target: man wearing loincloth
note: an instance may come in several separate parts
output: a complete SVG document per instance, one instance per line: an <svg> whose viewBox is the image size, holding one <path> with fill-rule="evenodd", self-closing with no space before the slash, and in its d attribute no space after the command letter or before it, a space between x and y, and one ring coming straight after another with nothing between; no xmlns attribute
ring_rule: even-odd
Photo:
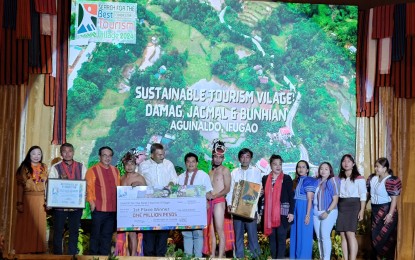
<svg viewBox="0 0 415 260"><path fill-rule="evenodd" d="M211 198L209 202L208 217L208 233L204 245L204 254L210 254L211 257L215 257L216 253L216 246L217 244L215 232L217 232L219 240L219 252L218 257L222 259L225 255L225 250L231 250L234 241L233 234L233 228L231 219L225 219L226 207L226 200L225 198L230 189L231 177L229 169L222 165L226 148L225 147L223 142L218 140L214 142L212 153L212 169L209 174L212 184L213 190Z"/></svg>

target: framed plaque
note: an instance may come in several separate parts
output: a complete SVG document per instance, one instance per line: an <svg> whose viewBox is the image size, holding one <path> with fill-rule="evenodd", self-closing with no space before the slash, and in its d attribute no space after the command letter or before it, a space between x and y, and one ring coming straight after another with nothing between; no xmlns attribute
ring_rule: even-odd
<svg viewBox="0 0 415 260"><path fill-rule="evenodd" d="M47 184L47 201L46 206L52 208L85 208L86 194L86 181L84 180L53 179L49 178Z"/></svg>
<svg viewBox="0 0 415 260"><path fill-rule="evenodd" d="M250 219L254 219L261 190L261 185L259 184L243 180L241 180L237 183L236 183L233 191L233 195L230 213L238 216Z"/></svg>

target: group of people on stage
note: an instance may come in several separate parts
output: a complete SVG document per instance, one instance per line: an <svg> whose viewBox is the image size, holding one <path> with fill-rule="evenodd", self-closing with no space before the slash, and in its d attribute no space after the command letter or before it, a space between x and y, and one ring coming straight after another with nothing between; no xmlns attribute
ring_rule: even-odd
<svg viewBox="0 0 415 260"><path fill-rule="evenodd" d="M244 233L248 235L248 248L253 259L261 255L258 237L258 224L262 225L264 235L269 238L269 245L272 259L285 258L286 242L288 231L290 235L290 259L312 259L313 232L316 235L321 259L330 259L332 246L330 235L334 226L341 236L342 242L343 258L347 260L356 259L358 247L355 235L359 221L363 220L367 201L371 199L372 217L372 248L375 257L393 259L396 244L398 215L397 208L397 199L401 191L401 180L392 173L387 158L379 158L375 165L375 172L367 180L359 174L353 155L347 154L341 158L339 175L335 177L331 163L324 162L319 165L316 177L310 176L310 167L308 161L300 160L296 166L296 176L294 180L283 172L283 160L281 156L273 154L269 159L270 171L267 175L251 164L254 154L249 148L240 149L238 156L240 166L231 171L222 164L225 158L226 148L223 142L215 140L212 151L212 169L208 174L198 168L198 156L190 152L184 156L186 171L178 176L172 162L166 159L164 147L158 143L152 143L150 150L151 157L137 165L137 155L130 151L123 156L122 161L126 173L121 177L118 169L111 165L114 150L107 146L99 148L99 163L87 169L83 164L74 160L74 147L68 143L63 143L60 149L62 160L49 169L42 161L42 149L37 146L31 147L17 171L17 215L14 248L16 253L34 253L45 252L46 240L46 228L45 191L48 178L79 180L85 179L87 184L87 200L90 205L92 221L89 254L94 255L108 255L111 251L111 244L116 218L116 186L166 186L172 183L182 185L203 185L206 189L208 228L182 231L185 254L197 257L205 255L222 258L227 250L234 249L234 258L245 258ZM53 254L62 254L62 240L65 222L68 221L69 233L68 254L77 255L78 232L83 209L53 208ZM262 185L261 197L254 220L235 215L229 215L235 185L242 180ZM163 230L142 231L143 256L162 256L166 254L169 231ZM125 237L129 246L127 255L137 255L138 249L137 232L129 232Z"/></svg>

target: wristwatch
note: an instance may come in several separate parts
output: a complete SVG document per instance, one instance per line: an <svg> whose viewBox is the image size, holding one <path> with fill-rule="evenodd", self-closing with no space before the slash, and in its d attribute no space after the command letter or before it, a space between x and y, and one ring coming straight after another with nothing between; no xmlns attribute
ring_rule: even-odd
<svg viewBox="0 0 415 260"><path fill-rule="evenodd" d="M326 210L326 213L329 214L330 214L331 210Z"/></svg>

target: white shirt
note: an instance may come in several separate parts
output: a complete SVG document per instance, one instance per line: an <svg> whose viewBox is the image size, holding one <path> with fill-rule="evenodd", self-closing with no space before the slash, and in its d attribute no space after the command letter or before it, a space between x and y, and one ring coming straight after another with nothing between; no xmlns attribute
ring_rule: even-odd
<svg viewBox="0 0 415 260"><path fill-rule="evenodd" d="M62 161L59 162L51 166L49 173L48 178L59 178L59 174L55 166L61 163L65 163ZM81 177L82 180L84 180L86 175L87 170L84 164L82 164ZM72 166L73 168L73 163Z"/></svg>
<svg viewBox="0 0 415 260"><path fill-rule="evenodd" d="M193 185L201 185L205 186L206 192L212 191L213 189L212 184L211 186L211 181L208 174L205 172L201 170L198 170L193 182ZM194 172L189 173L188 182L189 183L185 184L186 172L185 172L178 176L178 184L181 185L190 185L190 181L194 173Z"/></svg>
<svg viewBox="0 0 415 260"><path fill-rule="evenodd" d="M358 176L354 181L354 182L351 181L349 176L347 179L342 178L340 184L340 198L360 198L360 201L366 201L367 199L367 195L366 184L365 180L363 176Z"/></svg>
<svg viewBox="0 0 415 260"><path fill-rule="evenodd" d="M237 183L241 180L249 181L250 182L260 184L262 187L262 178L261 171L257 168L251 165L245 170L240 167L235 169L231 172L231 178L230 191L227 195L226 198L228 205L231 205L232 201L233 192L234 188L236 182Z"/></svg>
<svg viewBox="0 0 415 260"><path fill-rule="evenodd" d="M387 192L385 184L386 180L391 176L389 175L379 182L379 176L374 176L371 178L370 185L370 190L371 200L372 204L382 204L391 202L391 198Z"/></svg>
<svg viewBox="0 0 415 260"><path fill-rule="evenodd" d="M140 164L138 170L140 174L142 174L145 179L148 186L167 186L170 182L177 183L177 174L175 170L174 166L172 162L166 159L164 159L162 163L156 163L153 159L148 159Z"/></svg>

